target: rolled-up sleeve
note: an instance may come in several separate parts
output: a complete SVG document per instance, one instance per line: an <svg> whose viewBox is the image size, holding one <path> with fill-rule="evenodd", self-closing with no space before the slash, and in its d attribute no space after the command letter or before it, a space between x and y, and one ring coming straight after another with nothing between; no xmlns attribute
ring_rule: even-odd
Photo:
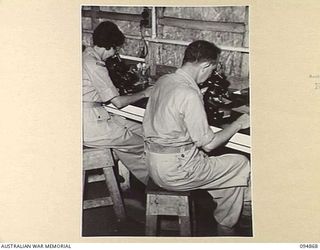
<svg viewBox="0 0 320 250"><path fill-rule="evenodd" d="M102 102L106 102L119 95L118 91L112 82L107 69L104 66L98 65L94 62L91 62L86 65L92 85L94 86L100 97Z"/></svg>
<svg viewBox="0 0 320 250"><path fill-rule="evenodd" d="M192 140L198 148L206 145L214 138L214 134L210 127L208 123L206 114L201 97L195 92L191 91L185 95L184 100L180 108L181 114L182 115L188 132Z"/></svg>

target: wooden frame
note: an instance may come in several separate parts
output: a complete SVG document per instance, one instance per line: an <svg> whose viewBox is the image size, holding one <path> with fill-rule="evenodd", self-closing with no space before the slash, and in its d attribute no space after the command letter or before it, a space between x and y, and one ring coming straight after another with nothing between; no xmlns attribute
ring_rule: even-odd
<svg viewBox="0 0 320 250"><path fill-rule="evenodd" d="M241 47L218 45L224 51L229 51L242 53L241 64L241 69L240 73L241 77L248 77L249 73L249 55L248 22L234 22L233 23L225 22L210 21L194 20L182 18L167 17L163 15L163 7L152 7L152 15L151 36L144 37L148 44L149 50L149 55L144 59L138 57L122 55L121 57L127 59L139 62L146 62L150 67L150 74L155 76L156 68L156 64L153 59L156 54L158 46L156 45L165 44L187 46L191 41L176 40L159 38L157 32L158 27L162 25L182 28L212 31L226 32L243 34L244 40ZM92 20L92 29L94 29L98 24L100 18L115 20L136 22L139 23L141 19L141 14L121 13L106 11L101 11L99 7L93 6L91 10L85 9L82 10L82 17L90 17ZM141 36L126 35L126 39L141 40ZM92 33L93 30L84 30L84 33ZM248 15L248 9L245 14Z"/></svg>

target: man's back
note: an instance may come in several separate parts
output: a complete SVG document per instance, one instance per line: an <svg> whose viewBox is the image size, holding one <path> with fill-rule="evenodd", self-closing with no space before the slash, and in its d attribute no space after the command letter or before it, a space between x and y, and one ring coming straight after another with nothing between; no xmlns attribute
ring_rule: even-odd
<svg viewBox="0 0 320 250"><path fill-rule="evenodd" d="M170 146L175 147L194 143L198 146L200 146L203 136L211 132L207 120L202 101L202 95L197 85L186 73L180 69L175 73L161 77L158 81L148 102L143 122L144 134L146 139L164 146Z"/></svg>

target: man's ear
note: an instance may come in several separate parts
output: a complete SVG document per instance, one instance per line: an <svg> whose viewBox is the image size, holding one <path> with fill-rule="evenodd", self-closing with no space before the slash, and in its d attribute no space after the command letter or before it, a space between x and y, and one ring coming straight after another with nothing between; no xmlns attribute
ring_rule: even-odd
<svg viewBox="0 0 320 250"><path fill-rule="evenodd" d="M203 70L210 66L212 64L209 62L204 62L200 63L200 66L202 70Z"/></svg>

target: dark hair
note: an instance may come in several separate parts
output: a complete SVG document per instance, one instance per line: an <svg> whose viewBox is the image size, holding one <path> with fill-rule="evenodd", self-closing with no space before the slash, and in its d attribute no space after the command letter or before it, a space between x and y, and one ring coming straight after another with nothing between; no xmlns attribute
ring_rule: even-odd
<svg viewBox="0 0 320 250"><path fill-rule="evenodd" d="M118 26L112 22L108 21L104 21L106 22L101 22L95 29L93 33L93 44L100 47L106 48L107 50L111 48L112 47L120 46L124 44L125 37L123 33L119 30Z"/></svg>
<svg viewBox="0 0 320 250"><path fill-rule="evenodd" d="M188 45L185 51L183 60L182 64L189 62L193 63L194 62L202 62L209 61L207 62L215 61L220 53L221 51L216 45L210 42L203 40L198 40L193 42Z"/></svg>

